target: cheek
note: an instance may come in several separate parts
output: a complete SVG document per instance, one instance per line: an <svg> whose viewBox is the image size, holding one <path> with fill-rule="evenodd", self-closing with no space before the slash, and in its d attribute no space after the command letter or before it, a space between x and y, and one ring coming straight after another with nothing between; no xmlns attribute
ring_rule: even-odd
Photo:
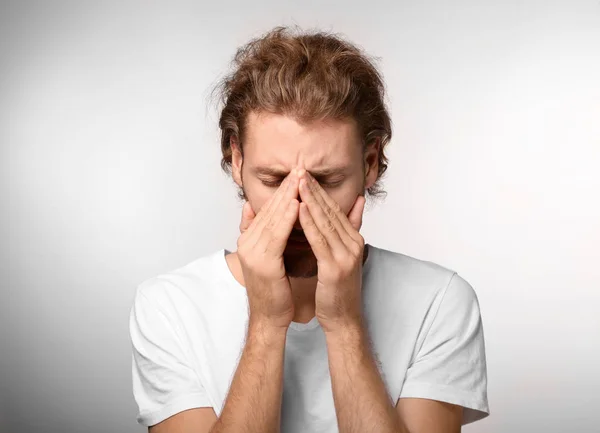
<svg viewBox="0 0 600 433"><path fill-rule="evenodd" d="M260 197L252 196L254 197L249 197L249 200L252 208L255 213L257 215L266 203L268 199L268 197Z"/></svg>
<svg viewBox="0 0 600 433"><path fill-rule="evenodd" d="M340 206L345 215L349 214L355 203L358 196L363 192L361 179L357 178L344 184L340 188L336 188L329 190L326 189L327 192Z"/></svg>
<svg viewBox="0 0 600 433"><path fill-rule="evenodd" d="M259 212L269 199L269 198L275 194L276 189L272 188L268 188L263 185L259 182L258 184L247 185L245 191L251 206L254 212L257 213Z"/></svg>
<svg viewBox="0 0 600 433"><path fill-rule="evenodd" d="M330 192L329 194L340 206L345 215L348 215L353 206L357 196L358 196L358 193L352 193L352 191L344 192L343 190L338 192Z"/></svg>

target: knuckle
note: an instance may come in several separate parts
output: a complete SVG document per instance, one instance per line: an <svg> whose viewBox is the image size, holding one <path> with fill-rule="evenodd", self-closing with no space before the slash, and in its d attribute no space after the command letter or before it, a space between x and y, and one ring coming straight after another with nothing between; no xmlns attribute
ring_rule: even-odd
<svg viewBox="0 0 600 433"><path fill-rule="evenodd" d="M317 237L317 243L322 246L326 246L327 245L327 241L324 235L320 233L319 233Z"/></svg>
<svg viewBox="0 0 600 433"><path fill-rule="evenodd" d="M326 212L327 217L331 220L336 217L336 213L335 209L331 207L327 207Z"/></svg>
<svg viewBox="0 0 600 433"><path fill-rule="evenodd" d="M341 264L340 266L345 269L351 267L355 259L355 258L354 254L350 251L345 251L341 253L341 257L339 261Z"/></svg>
<svg viewBox="0 0 600 433"><path fill-rule="evenodd" d="M326 224L326 230L331 233L336 231L336 229L334 225L331 220L328 220Z"/></svg>
<svg viewBox="0 0 600 433"><path fill-rule="evenodd" d="M267 231L268 232L272 232L276 224L276 220L274 218L270 218L268 222L265 224L265 228Z"/></svg>

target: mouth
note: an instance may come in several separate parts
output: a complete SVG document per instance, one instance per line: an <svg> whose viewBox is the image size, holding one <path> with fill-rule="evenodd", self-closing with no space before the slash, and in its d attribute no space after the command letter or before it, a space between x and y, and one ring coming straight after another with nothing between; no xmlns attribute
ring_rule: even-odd
<svg viewBox="0 0 600 433"><path fill-rule="evenodd" d="M307 241L303 231L294 230L290 233L288 238L291 240L298 241Z"/></svg>
<svg viewBox="0 0 600 433"><path fill-rule="evenodd" d="M306 249L310 248L310 245L306 237L302 236L290 236L288 239L288 245L291 247L299 249Z"/></svg>

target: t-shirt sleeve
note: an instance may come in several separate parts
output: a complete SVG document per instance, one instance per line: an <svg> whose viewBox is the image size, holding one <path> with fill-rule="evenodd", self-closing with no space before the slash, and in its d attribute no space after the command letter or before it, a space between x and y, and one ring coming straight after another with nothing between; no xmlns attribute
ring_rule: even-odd
<svg viewBox="0 0 600 433"><path fill-rule="evenodd" d="M129 325L132 348L132 366L133 394L138 407L137 422L146 426L154 425L175 414L188 409L212 406L205 390L194 370L190 365L188 358L173 324L163 312L145 295L138 288L130 314Z"/></svg>
<svg viewBox="0 0 600 433"><path fill-rule="evenodd" d="M455 272L445 289L440 292L434 301L425 320L424 332L426 332L424 339L420 339L421 345L416 347L417 353L410 365L399 398L423 398L441 401L463 406L463 425L482 419L489 415L487 396L487 374L483 328L477 296L471 285Z"/></svg>

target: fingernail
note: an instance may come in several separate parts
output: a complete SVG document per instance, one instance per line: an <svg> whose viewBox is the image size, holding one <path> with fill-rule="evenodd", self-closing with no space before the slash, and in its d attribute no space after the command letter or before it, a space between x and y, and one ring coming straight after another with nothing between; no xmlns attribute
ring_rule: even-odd
<svg viewBox="0 0 600 433"><path fill-rule="evenodd" d="M300 179L304 174L305 172L305 169L297 169L297 174Z"/></svg>

